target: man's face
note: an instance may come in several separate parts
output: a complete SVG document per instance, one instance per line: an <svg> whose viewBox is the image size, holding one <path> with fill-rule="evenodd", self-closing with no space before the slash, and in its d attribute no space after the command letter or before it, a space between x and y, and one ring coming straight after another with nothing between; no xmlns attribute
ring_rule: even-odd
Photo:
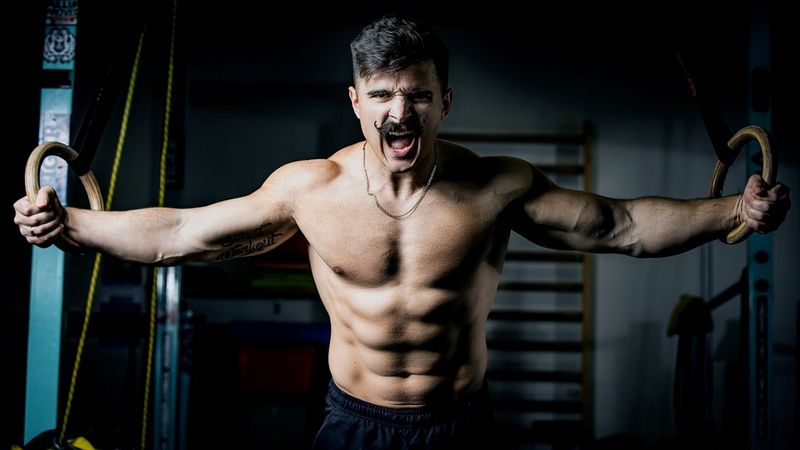
<svg viewBox="0 0 800 450"><path fill-rule="evenodd" d="M378 73L367 79L359 79L356 87L349 87L349 93L354 112L360 120L362 131L368 142L368 147L391 172L399 173L413 169L417 163L433 150L433 144L442 121L449 111L452 99L452 89L442 94L432 61L424 61L392 74Z"/></svg>

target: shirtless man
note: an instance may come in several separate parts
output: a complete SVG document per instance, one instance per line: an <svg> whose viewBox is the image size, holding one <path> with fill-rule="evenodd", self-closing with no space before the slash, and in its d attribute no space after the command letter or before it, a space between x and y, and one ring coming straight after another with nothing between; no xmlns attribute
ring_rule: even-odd
<svg viewBox="0 0 800 450"><path fill-rule="evenodd" d="M154 208L120 212L101 212L61 207L52 189L43 188L34 204L23 198L15 203L15 222L29 243L47 247L63 233L87 249L146 264L172 265L196 260L213 261L266 252L300 230L308 239L312 273L331 322L329 361L332 378L324 422L314 448L474 448L493 425L484 380L487 363L485 328L490 307L495 296L510 232L514 230L537 244L555 248L653 257L678 254L721 236L742 222L759 231L774 231L789 210L788 187L778 184L769 190L758 176L751 177L742 196L685 201L659 198L617 200L557 187L528 162L506 157L482 158L464 147L437 139L438 129L452 107L453 93L448 87L448 52L433 32L419 23L389 16L367 26L351 44L355 83L349 90L350 101L366 140L343 148L327 159L294 162L277 169L253 194L203 207L186 209ZM233 244L246 244L244 252L228 252Z"/></svg>

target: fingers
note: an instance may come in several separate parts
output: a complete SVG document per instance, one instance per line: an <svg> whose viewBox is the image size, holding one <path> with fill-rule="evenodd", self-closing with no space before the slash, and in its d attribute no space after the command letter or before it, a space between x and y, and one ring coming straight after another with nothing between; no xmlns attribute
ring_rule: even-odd
<svg viewBox="0 0 800 450"><path fill-rule="evenodd" d="M764 233L774 231L782 223L785 216L775 214L771 214L768 212L762 212L751 210L746 211L746 215L745 222L747 226L755 231Z"/></svg>
<svg viewBox="0 0 800 450"><path fill-rule="evenodd" d="M15 215L14 221L18 226L21 234L29 243L38 245L49 246L49 240L55 237L63 231L63 225L60 216L51 211L47 211L30 216L26 216L19 214Z"/></svg>
<svg viewBox="0 0 800 450"><path fill-rule="evenodd" d="M780 183L778 183L767 191L767 196L770 200L778 202L784 200L789 201L790 192L790 188Z"/></svg>
<svg viewBox="0 0 800 450"><path fill-rule="evenodd" d="M48 186L40 190L35 201L31 202L26 196L14 203L15 214L14 221L18 226L21 234L29 243L45 247L49 246L54 238L60 234L63 230L62 220L63 216L63 209L53 188Z"/></svg>
<svg viewBox="0 0 800 450"><path fill-rule="evenodd" d="M14 221L17 225L24 226L31 226L36 227L44 225L51 222L60 222L61 216L53 211L45 211L30 215L15 214Z"/></svg>
<svg viewBox="0 0 800 450"><path fill-rule="evenodd" d="M52 208L46 209L41 208L29 202L27 198L20 199L14 204L15 212L14 222L19 225L35 226L44 224L45 223L59 220L61 215L60 211Z"/></svg>
<svg viewBox="0 0 800 450"><path fill-rule="evenodd" d="M748 227L760 232L767 232L774 231L784 221L791 204L789 197L790 189L781 183L771 187L767 186L760 175L753 175L748 180L742 199L743 220Z"/></svg>
<svg viewBox="0 0 800 450"><path fill-rule="evenodd" d="M32 215L47 210L57 210L61 208L60 202L53 188L49 186L46 186L38 192L36 200L34 202L30 202L27 197L20 198L14 205L14 209L19 213L25 215Z"/></svg>
<svg viewBox="0 0 800 450"><path fill-rule="evenodd" d="M758 197L763 197L774 202L784 198L788 198L790 193L790 188L779 182L770 188L759 174L754 174L749 178L744 192L749 192Z"/></svg>
<svg viewBox="0 0 800 450"><path fill-rule="evenodd" d="M60 203L58 199L57 195L53 187L49 186L45 186L37 193L37 198L35 203L38 207L43 209L54 208L60 207Z"/></svg>
<svg viewBox="0 0 800 450"><path fill-rule="evenodd" d="M56 237L60 235L63 231L64 225L59 223L55 227L44 232L44 229L40 230L36 228L38 232L35 236L27 235L23 234L28 243L42 247L48 247L54 243Z"/></svg>

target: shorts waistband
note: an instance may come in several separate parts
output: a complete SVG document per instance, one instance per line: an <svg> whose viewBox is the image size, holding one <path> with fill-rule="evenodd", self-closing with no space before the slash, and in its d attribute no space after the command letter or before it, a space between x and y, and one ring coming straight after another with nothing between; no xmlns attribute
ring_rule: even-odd
<svg viewBox="0 0 800 450"><path fill-rule="evenodd" d="M343 391L331 379L327 396L328 395L329 402L333 405L353 414L372 420L391 423L398 425L413 425L423 423L438 423L469 415L475 414L485 410L490 404L488 389L488 385L485 380L479 390L461 398L446 403L440 406L415 408L398 408L386 407L370 403L349 395Z"/></svg>

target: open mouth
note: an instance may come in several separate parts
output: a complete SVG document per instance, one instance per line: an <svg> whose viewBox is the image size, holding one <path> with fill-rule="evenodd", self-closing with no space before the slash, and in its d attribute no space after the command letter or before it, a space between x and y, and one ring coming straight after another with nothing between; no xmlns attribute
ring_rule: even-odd
<svg viewBox="0 0 800 450"><path fill-rule="evenodd" d="M385 134L385 140L393 157L398 158L402 158L413 157L413 151L415 147L416 139L416 133L412 131L393 131Z"/></svg>

